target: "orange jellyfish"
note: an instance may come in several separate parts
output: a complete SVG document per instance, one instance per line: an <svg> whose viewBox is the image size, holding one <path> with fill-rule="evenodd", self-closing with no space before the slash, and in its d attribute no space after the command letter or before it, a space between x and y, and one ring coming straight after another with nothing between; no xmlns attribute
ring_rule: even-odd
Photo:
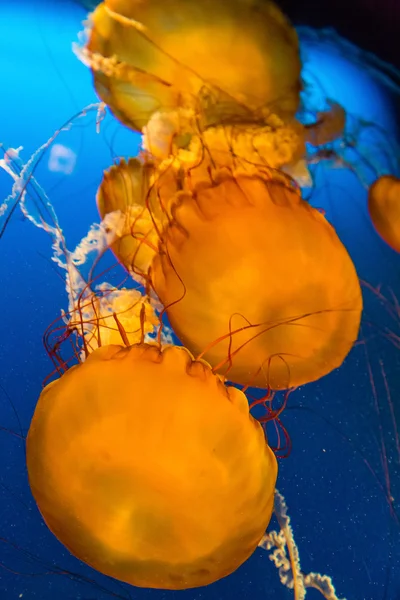
<svg viewBox="0 0 400 600"><path fill-rule="evenodd" d="M120 262L133 274L142 275L146 273L157 250L159 238L157 231L162 228L162 220L163 216L158 204L153 202L151 213L141 201L146 199L151 183L150 178L154 171L151 164L142 163L137 159L130 158L128 162L123 161L104 172L103 179L98 191L96 200L100 215L110 235L110 247Z"/></svg>
<svg viewBox="0 0 400 600"><path fill-rule="evenodd" d="M300 193L282 179L281 175L269 177L240 175L235 176L221 170L208 186L203 185L191 193L179 192L172 210L173 218L164 231L161 246L152 263L152 281L156 292L167 312L172 328L184 344L196 355L201 355L216 369L235 382L279 389L300 385L317 379L340 366L357 338L362 310L362 300L359 282L353 263L333 228L321 213L302 200Z"/></svg>
<svg viewBox="0 0 400 600"><path fill-rule="evenodd" d="M192 156L204 141L212 148L217 165L221 167L233 156L246 162L251 161L273 168L285 168L300 184L311 185L311 177L306 165L306 142L316 145L325 144L342 136L345 123L345 111L336 102L328 101L329 110L317 114L316 122L303 126L295 117L300 104L301 66L297 33L273 2L257 0L205 0L198 2L187 0L104 0L93 13L86 44L76 50L80 59L92 69L96 92L120 121L129 127L145 133L144 147L156 160L168 158L177 149L188 150Z"/></svg>
<svg viewBox="0 0 400 600"><path fill-rule="evenodd" d="M386 175L378 178L370 188L368 196L368 209L373 224L377 232L386 243L396 252L400 252L400 179L393 176Z"/></svg>
<svg viewBox="0 0 400 600"><path fill-rule="evenodd" d="M80 52L81 59L92 68L97 93L123 123L139 131L155 112L186 108L201 109L205 126L218 122L260 120L266 111L287 118L293 117L299 105L301 63L297 33L273 2L256 0L204 0L200 2L184 0L105 0L94 11L86 45Z"/></svg>
<svg viewBox="0 0 400 600"><path fill-rule="evenodd" d="M127 220L120 232L123 252L118 250L118 240L112 247L121 261L132 274L147 271L147 279L164 307L173 330L185 346L196 356L201 355L217 371L236 383L276 389L286 389L316 380L340 366L357 339L362 309L361 289L353 263L333 228L321 213L302 200L300 193L288 177L278 171L215 169L210 171L206 160L195 168L190 164L185 174L183 163L178 163L175 171L173 157L149 189L141 188L143 195L135 195L136 184L128 182L137 175L138 161L126 163L112 169L99 189L98 197L103 214L118 207ZM140 233L136 222L129 219L129 212L139 213L145 226ZM149 251L149 239L153 240Z"/></svg>
<svg viewBox="0 0 400 600"><path fill-rule="evenodd" d="M61 542L77 557L103 573L134 585L151 588L182 589L209 584L231 573L250 556L263 536L272 514L277 468L275 456L267 444L261 425L251 417L245 395L235 388L226 386L203 360L194 360L186 349L172 345L161 350L156 345L138 344L127 348L115 345L98 348L82 363L70 369L60 378L46 387L39 398L27 438L27 465L31 490L46 524Z"/></svg>

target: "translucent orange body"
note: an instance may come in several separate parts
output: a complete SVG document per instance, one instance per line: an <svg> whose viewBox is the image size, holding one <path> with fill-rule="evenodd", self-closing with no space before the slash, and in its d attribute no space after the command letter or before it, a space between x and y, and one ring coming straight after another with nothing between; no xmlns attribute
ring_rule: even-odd
<svg viewBox="0 0 400 600"><path fill-rule="evenodd" d="M107 216L107 227L113 235L110 247L122 264L133 274L133 269L138 273L143 273L147 271L158 245L158 238L156 226L162 227L160 221L162 217L159 206L153 202L151 216L145 205L149 189L149 177L153 170L150 165L144 165L137 160L131 158L127 163L123 161L104 172L102 182L97 193L97 205L102 220Z"/></svg>
<svg viewBox="0 0 400 600"><path fill-rule="evenodd" d="M154 259L151 274L155 290L166 309L173 330L194 355L202 355L218 371L237 383L281 389L314 381L342 364L358 335L362 306L360 286L353 263L333 228L321 214L302 200L298 191L289 186L279 177L237 176L221 173L212 184L200 186L193 194L182 193L172 211L173 219L164 232L160 251Z"/></svg>
<svg viewBox="0 0 400 600"><path fill-rule="evenodd" d="M370 216L375 229L385 242L396 252L400 252L400 179L393 176L382 176L376 180L369 190L368 201L368 207Z"/></svg>
<svg viewBox="0 0 400 600"><path fill-rule="evenodd" d="M254 118L260 118L264 109L278 115L291 117L296 113L299 101L301 67L297 33L273 2L256 0L201 0L106 0L95 10L85 56L92 69L97 93L121 121L135 129L142 129L154 112L173 110L179 107L189 107L202 112L206 125L223 121Z"/></svg>
<svg viewBox="0 0 400 600"><path fill-rule="evenodd" d="M58 380L47 386L40 396L27 438L27 465L31 490L48 527L73 554L101 572L134 585L153 588L182 589L208 584L232 572L252 554L270 521L277 470L276 458L266 443L262 427L250 416L246 396L237 389L226 387L204 361L194 361L184 348L168 347L161 353L157 347L143 344L129 347L107 346L94 351L84 363L72 368Z"/></svg>

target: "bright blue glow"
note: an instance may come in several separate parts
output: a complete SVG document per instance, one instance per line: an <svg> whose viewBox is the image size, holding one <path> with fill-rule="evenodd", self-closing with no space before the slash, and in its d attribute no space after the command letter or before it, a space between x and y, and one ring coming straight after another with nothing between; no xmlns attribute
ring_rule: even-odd
<svg viewBox="0 0 400 600"><path fill-rule="evenodd" d="M372 122L390 132L397 127L394 109L390 101L390 95L379 71L374 69L372 65L368 69L362 62L362 55L357 47L343 40L331 30L324 30L323 34L316 35L313 31L306 28L299 28L299 34L301 42L303 69L303 77L306 83L310 85L311 102L315 99L316 104L326 98L332 98L344 107L347 112L361 119Z"/></svg>

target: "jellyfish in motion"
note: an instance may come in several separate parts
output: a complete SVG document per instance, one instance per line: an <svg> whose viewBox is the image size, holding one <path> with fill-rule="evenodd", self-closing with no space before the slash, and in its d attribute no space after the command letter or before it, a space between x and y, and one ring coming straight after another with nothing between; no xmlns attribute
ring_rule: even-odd
<svg viewBox="0 0 400 600"><path fill-rule="evenodd" d="M292 187L278 178L238 176L220 172L211 185L195 190L193 194L180 193L173 209L173 220L164 231L162 245L152 264L152 279L155 291L165 307L172 327L184 344L196 355L202 354L215 368L235 382L276 389L292 387L318 379L340 365L357 338L361 315L362 303L359 283L353 263L333 228L318 211L310 207Z"/></svg>
<svg viewBox="0 0 400 600"><path fill-rule="evenodd" d="M92 69L97 93L123 123L140 131L154 112L173 110L179 107L204 107L206 124L227 119L253 120L256 112L259 119L266 110L286 118L294 116L299 104L301 66L296 32L274 3L255 0L204 0L200 2L181 0L153 0L144 2L120 0L107 0L98 6L94 12L86 46L81 50L81 57Z"/></svg>
<svg viewBox="0 0 400 600"><path fill-rule="evenodd" d="M79 299L68 315L67 322L68 331L75 330L78 334L78 343L80 343L85 354L89 354L99 347L107 345L121 344L126 341L127 345L132 345L146 338L147 334L153 334L159 324L159 320L148 298L142 295L138 289L116 288L104 281L92 290L87 285L83 297Z"/></svg>
<svg viewBox="0 0 400 600"><path fill-rule="evenodd" d="M151 163L143 163L136 159L129 159L128 163L123 161L104 172L102 182L97 193L97 205L101 218L106 224L109 234L109 246L119 260L132 275L144 275L147 271L157 250L159 236L157 232L162 229L162 211L157 208L157 203L152 203L151 213L145 205L141 205L138 199L145 199L151 184L154 169Z"/></svg>
<svg viewBox="0 0 400 600"><path fill-rule="evenodd" d="M283 389L316 380L340 365L357 339L362 307L360 286L353 263L334 230L321 213L305 202L291 180L280 172L259 169L250 176L247 171L224 169L209 171L207 164L185 170L184 165L171 159L167 167L152 183L148 190L141 188L142 195L134 196L137 185L126 183L136 176L137 162L130 168L130 163L113 168L113 174L99 190L103 208L118 209L124 214L141 211L141 217L151 228L153 205L158 223L146 237L159 239L147 255L148 263L147 281L154 290L166 311L173 330L185 346L196 356L202 355L218 372L234 382L275 389ZM121 235L123 240L131 238L129 252L116 252L122 262L135 275L143 266L141 247L143 236L127 218L127 223Z"/></svg>
<svg viewBox="0 0 400 600"><path fill-rule="evenodd" d="M370 188L368 196L368 209L373 224L377 232L386 243L396 252L400 252L400 179L394 176L385 175L378 178Z"/></svg>
<svg viewBox="0 0 400 600"><path fill-rule="evenodd" d="M27 465L31 490L48 527L73 554L101 572L134 585L152 588L183 589L209 584L231 573L250 556L263 536L272 514L277 467L275 456L267 444L262 427L250 416L246 396L239 390L226 386L204 361L195 361L186 349L172 346L160 350L156 345L138 344L129 347L105 346L94 351L86 361L72 368L45 388L38 401L27 439Z"/></svg>
<svg viewBox="0 0 400 600"><path fill-rule="evenodd" d="M306 142L316 145L326 144L340 137L345 127L345 111L337 102L328 101L327 110L317 113L315 122L301 123L294 117L300 107L301 63L296 32L274 2L254 0L229 0L195 2L178 0L136 2L121 0L107 0L97 7L85 32L82 46L75 45L76 55L91 68L97 93L121 122L137 131L147 131L147 149L155 158L166 158L172 153L166 139L160 141L160 130L152 140L148 134L149 126L154 116L170 123L167 136L176 148L189 149L191 153L200 146L199 136L207 136L207 146L215 144L216 158L236 156L246 162L252 161L273 168L284 167L302 185L312 185L306 162ZM325 158L324 154L314 154L314 158Z"/></svg>

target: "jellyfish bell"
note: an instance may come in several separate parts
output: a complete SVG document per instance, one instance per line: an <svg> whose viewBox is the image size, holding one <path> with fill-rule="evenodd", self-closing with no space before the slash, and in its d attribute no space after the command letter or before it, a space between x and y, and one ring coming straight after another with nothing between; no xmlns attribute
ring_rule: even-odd
<svg viewBox="0 0 400 600"><path fill-rule="evenodd" d="M140 178L140 163L130 161L112 168L112 176L102 183L98 196L103 212L119 209L124 216L124 228L112 247L118 258L133 275L142 274L164 306L172 327L182 342L196 356L202 355L211 365L236 383L283 389L316 380L342 364L358 335L362 305L360 288L354 266L332 227L320 213L303 201L298 190L285 174L245 161L242 171L234 172L235 157L229 152L219 154L218 163L225 161L226 169L211 169L218 147L215 138L212 144L212 153L197 151L193 145L162 161L152 172L147 187L128 182L132 178ZM139 222L148 224L141 230L138 226Z"/></svg>
<svg viewBox="0 0 400 600"><path fill-rule="evenodd" d="M97 206L104 225L109 232L110 248L133 277L143 277L147 272L158 249L161 232L171 218L171 208L178 190L191 190L193 186L200 185L209 178L210 169L215 165L232 170L238 165L248 174L257 174L259 170L285 168L285 173L296 171L298 178L308 179L309 175L306 165L302 166L305 151L303 126L295 121L287 127L278 117L271 117L263 127L243 126L225 126L211 127L201 133L196 127L192 112L155 113L144 130L142 155L137 158L122 160L105 171L97 193Z"/></svg>
<svg viewBox="0 0 400 600"><path fill-rule="evenodd" d="M256 0L226 0L216 3L212 0L198 2L182 0L148 0L144 2L120 0L105 0L93 12L87 43L79 52L81 59L91 67L97 93L123 123L136 130L141 130L153 113L159 110L173 110L179 107L201 107L201 111L213 121L247 119L257 113L259 117L265 109L283 117L293 117L299 104L301 62L296 32L275 4Z"/></svg>
<svg viewBox="0 0 400 600"><path fill-rule="evenodd" d="M124 267L134 276L144 275L148 270L158 246L158 231L161 227L161 212L155 202L150 209L146 205L146 200L150 186L150 176L153 170L152 165L132 158L127 161L123 160L118 164L105 171L96 196L99 213L109 232L110 240L110 248Z"/></svg>
<svg viewBox="0 0 400 600"><path fill-rule="evenodd" d="M155 256L150 270L154 289L165 309L174 332L186 347L196 356L202 356L219 372L236 383L275 389L283 389L314 381L340 366L357 339L362 309L361 289L353 263L333 228L321 213L302 200L300 193L281 173L252 176L219 171L208 184L204 182L191 192L178 192L172 210L172 219L164 230L159 252Z"/></svg>
<svg viewBox="0 0 400 600"><path fill-rule="evenodd" d="M61 542L76 556L102 573L140 587L182 589L206 585L231 573L251 555L262 537L271 518L277 469L275 456L267 444L262 427L250 415L246 397L241 391L225 385L204 361L196 361L185 348L170 346L160 350L157 345L137 344L127 348L113 345L98 348L82 363L70 369L60 378L46 387L39 398L27 438L27 465L31 490L46 524Z"/></svg>
<svg viewBox="0 0 400 600"><path fill-rule="evenodd" d="M368 198L368 209L373 224L377 232L384 241L396 252L400 252L400 179L394 176L386 175L378 178L369 189Z"/></svg>

